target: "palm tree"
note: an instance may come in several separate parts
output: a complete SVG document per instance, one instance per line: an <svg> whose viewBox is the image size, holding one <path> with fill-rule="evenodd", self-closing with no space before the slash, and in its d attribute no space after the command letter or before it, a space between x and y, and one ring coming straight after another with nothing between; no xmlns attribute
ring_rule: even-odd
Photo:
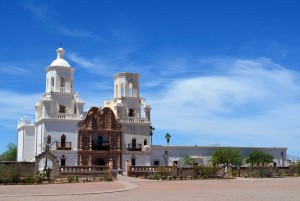
<svg viewBox="0 0 300 201"><path fill-rule="evenodd" d="M168 146L170 141L171 135L168 133L166 133L165 137L167 141Z"/></svg>
<svg viewBox="0 0 300 201"><path fill-rule="evenodd" d="M151 144L152 146L152 141L153 131L156 129L152 126L150 126L150 132L151 140Z"/></svg>

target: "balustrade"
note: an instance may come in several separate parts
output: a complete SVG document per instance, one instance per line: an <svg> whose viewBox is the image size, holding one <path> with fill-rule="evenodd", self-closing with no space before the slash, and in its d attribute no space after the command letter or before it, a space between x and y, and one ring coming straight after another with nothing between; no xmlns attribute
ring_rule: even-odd
<svg viewBox="0 0 300 201"><path fill-rule="evenodd" d="M142 147L142 145L140 144L135 144L129 143L128 146L128 150L131 151L141 151Z"/></svg>
<svg viewBox="0 0 300 201"><path fill-rule="evenodd" d="M77 115L75 114L71 114L59 113L61 114L51 115L51 118L56 119L76 119L77 117Z"/></svg>
<svg viewBox="0 0 300 201"><path fill-rule="evenodd" d="M105 172L109 171L109 166L61 166L60 171L61 169L61 174L85 174L98 173Z"/></svg>
<svg viewBox="0 0 300 201"><path fill-rule="evenodd" d="M150 123L144 118L138 118L132 117L128 117L127 118L123 118L119 121L121 122L132 123Z"/></svg>
<svg viewBox="0 0 300 201"><path fill-rule="evenodd" d="M56 150L71 150L72 148L72 143L70 142L65 142L65 144L63 144L60 142L56 142Z"/></svg>

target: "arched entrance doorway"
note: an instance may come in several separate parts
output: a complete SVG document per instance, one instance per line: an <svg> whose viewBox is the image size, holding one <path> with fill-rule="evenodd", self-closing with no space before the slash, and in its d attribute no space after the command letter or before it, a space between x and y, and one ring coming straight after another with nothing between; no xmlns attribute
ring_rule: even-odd
<svg viewBox="0 0 300 201"><path fill-rule="evenodd" d="M106 165L105 161L102 159L96 159L95 164L95 165L104 166Z"/></svg>

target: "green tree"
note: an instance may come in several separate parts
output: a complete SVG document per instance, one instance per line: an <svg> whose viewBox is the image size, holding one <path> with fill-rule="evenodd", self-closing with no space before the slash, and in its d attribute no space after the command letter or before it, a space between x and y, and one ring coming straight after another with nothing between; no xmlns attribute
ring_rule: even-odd
<svg viewBox="0 0 300 201"><path fill-rule="evenodd" d="M252 152L246 160L246 162L250 164L252 167L255 166L266 166L264 165L272 162L273 162L274 157L272 155L264 153L264 152L257 150L256 150Z"/></svg>
<svg viewBox="0 0 300 201"><path fill-rule="evenodd" d="M196 160L195 159L188 156L184 156L186 157L182 157L180 160L182 166L185 167L192 167L196 162Z"/></svg>
<svg viewBox="0 0 300 201"><path fill-rule="evenodd" d="M152 141L153 131L155 130L154 126L151 125L150 128L150 134L151 140L151 144L152 146Z"/></svg>
<svg viewBox="0 0 300 201"><path fill-rule="evenodd" d="M168 133L166 133L165 137L167 141L168 146L170 141L171 135Z"/></svg>
<svg viewBox="0 0 300 201"><path fill-rule="evenodd" d="M227 148L223 148L215 150L212 155L211 161L214 166L221 165L231 174L231 166L239 166L242 164L243 160L243 158L240 153L238 149L229 148L229 147Z"/></svg>
<svg viewBox="0 0 300 201"><path fill-rule="evenodd" d="M10 143L7 145L7 149L6 151L2 153L2 157L1 157L3 161L16 161L17 157L17 148L15 144Z"/></svg>

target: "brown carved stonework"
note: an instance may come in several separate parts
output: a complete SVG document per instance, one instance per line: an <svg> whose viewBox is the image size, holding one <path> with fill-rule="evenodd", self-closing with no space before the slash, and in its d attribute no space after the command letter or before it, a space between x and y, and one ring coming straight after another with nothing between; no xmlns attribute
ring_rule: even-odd
<svg viewBox="0 0 300 201"><path fill-rule="evenodd" d="M102 109L96 107L92 107L86 114L85 119L78 123L78 141L79 139L78 148L78 165L98 165L103 163L107 164L111 158L113 161L113 167L117 169L121 168L121 129L121 125L116 118L114 112L110 108L106 107Z"/></svg>
<svg viewBox="0 0 300 201"><path fill-rule="evenodd" d="M96 107L92 107L87 113L84 120L80 122L79 122L78 126L79 128L94 129L106 129L117 130L121 130L121 126L119 122L117 120L113 112L110 108L106 107L102 109L102 110Z"/></svg>

